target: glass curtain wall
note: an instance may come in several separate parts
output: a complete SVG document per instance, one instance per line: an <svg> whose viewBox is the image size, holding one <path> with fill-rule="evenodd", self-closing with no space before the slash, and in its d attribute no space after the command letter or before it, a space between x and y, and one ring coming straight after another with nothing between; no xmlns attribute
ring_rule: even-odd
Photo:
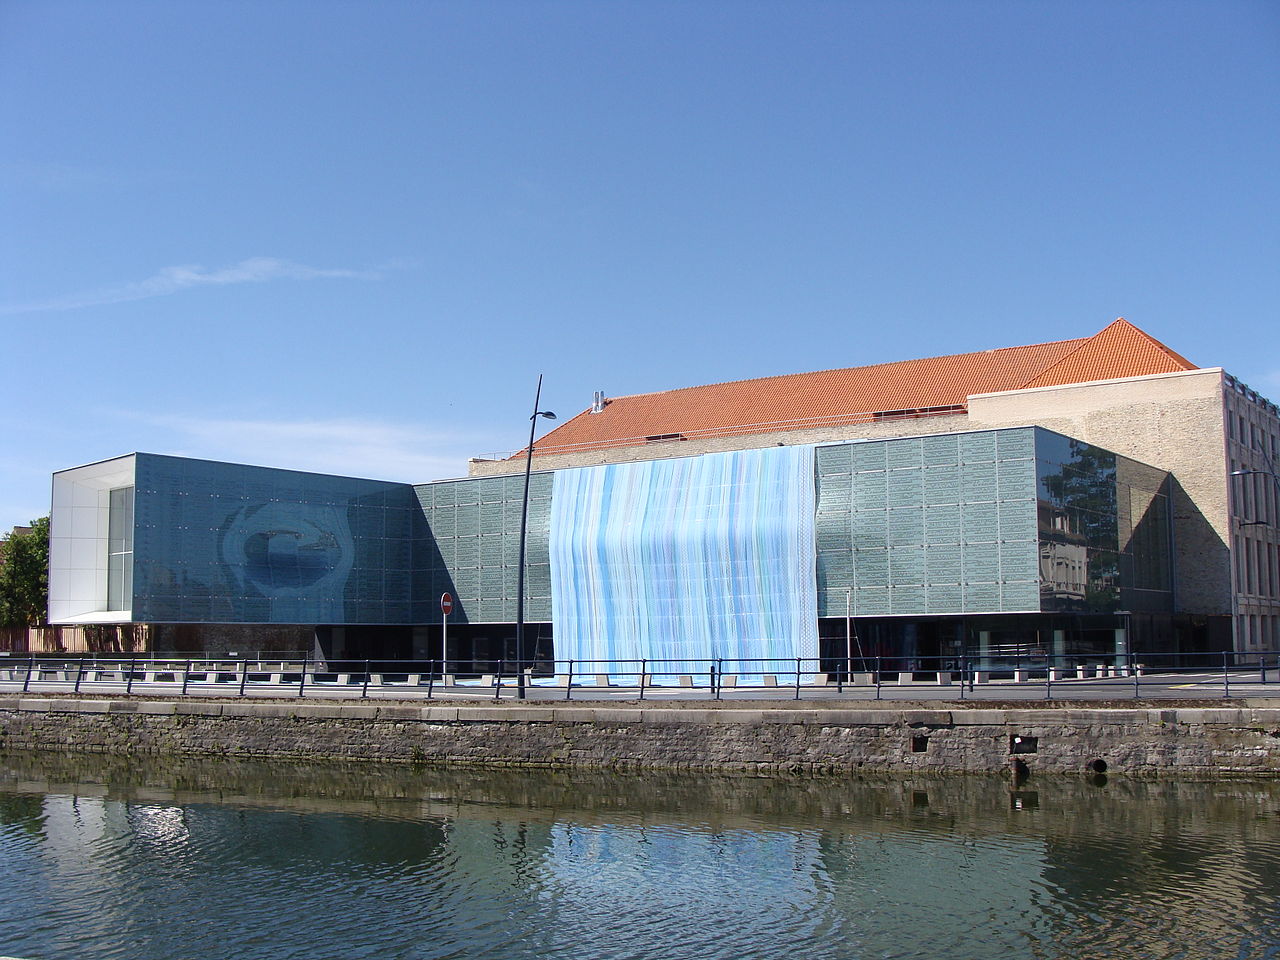
<svg viewBox="0 0 1280 960"><path fill-rule="evenodd" d="M108 534L108 598L107 609L113 611L130 610L132 605L134 533L134 486L113 489L109 493Z"/></svg>
<svg viewBox="0 0 1280 960"><path fill-rule="evenodd" d="M1037 611L1039 607L1035 497L1035 433L1032 427L824 446L817 449L817 563L819 616L908 616Z"/></svg>

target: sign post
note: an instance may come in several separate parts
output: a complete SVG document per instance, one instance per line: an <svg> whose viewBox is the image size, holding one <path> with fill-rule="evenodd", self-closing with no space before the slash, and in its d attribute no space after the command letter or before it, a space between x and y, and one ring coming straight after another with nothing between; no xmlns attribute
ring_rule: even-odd
<svg viewBox="0 0 1280 960"><path fill-rule="evenodd" d="M441 669L442 680L447 670L447 627L448 617L453 608L453 598L446 592L441 595L440 604L442 615Z"/></svg>

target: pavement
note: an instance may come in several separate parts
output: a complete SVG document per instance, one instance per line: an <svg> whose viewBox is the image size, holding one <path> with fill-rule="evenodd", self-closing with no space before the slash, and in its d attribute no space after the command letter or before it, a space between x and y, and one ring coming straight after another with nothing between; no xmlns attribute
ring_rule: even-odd
<svg viewBox="0 0 1280 960"><path fill-rule="evenodd" d="M1077 701L1252 699L1280 698L1280 673L1270 669L1265 676L1257 671L1176 673L1091 679L1002 681L975 684L887 683L876 686L799 685L760 687L724 687L717 693L708 687L664 686L599 686L586 684L568 689L534 682L526 687L527 702L629 702L641 700L657 702L742 701L747 702L813 700L859 703L870 701L957 701L992 702L1064 700ZM308 683L300 689L295 682L248 681L244 686L243 698L350 700L451 701L516 700L519 695L513 680L498 686L464 682L451 686L398 683ZM184 693L181 681L82 680L78 685L72 680L33 679L0 680L0 694L103 696L240 698L239 682L189 682Z"/></svg>

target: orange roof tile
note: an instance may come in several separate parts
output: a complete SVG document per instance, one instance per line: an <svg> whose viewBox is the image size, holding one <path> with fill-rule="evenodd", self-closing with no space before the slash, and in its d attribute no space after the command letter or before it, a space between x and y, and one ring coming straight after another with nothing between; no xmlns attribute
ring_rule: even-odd
<svg viewBox="0 0 1280 960"><path fill-rule="evenodd" d="M964 411L968 395L1059 384L1192 369L1193 365L1121 318L1093 337L939 357L707 385L609 399L602 413L582 412L546 435L537 444L536 453L547 454L641 444L649 440L724 436L781 431L869 421L897 414L922 415Z"/></svg>
<svg viewBox="0 0 1280 960"><path fill-rule="evenodd" d="M1195 369L1193 364L1121 317L1095 335L1082 342L1080 346L1021 385L1025 388L1052 386Z"/></svg>

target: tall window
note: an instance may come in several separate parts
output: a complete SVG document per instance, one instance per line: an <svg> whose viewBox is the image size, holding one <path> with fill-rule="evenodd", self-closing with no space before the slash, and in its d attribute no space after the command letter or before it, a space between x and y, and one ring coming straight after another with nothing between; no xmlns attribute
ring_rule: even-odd
<svg viewBox="0 0 1280 960"><path fill-rule="evenodd" d="M109 494L108 537L108 610L127 610L131 608L133 567L133 516L134 486L112 489Z"/></svg>

